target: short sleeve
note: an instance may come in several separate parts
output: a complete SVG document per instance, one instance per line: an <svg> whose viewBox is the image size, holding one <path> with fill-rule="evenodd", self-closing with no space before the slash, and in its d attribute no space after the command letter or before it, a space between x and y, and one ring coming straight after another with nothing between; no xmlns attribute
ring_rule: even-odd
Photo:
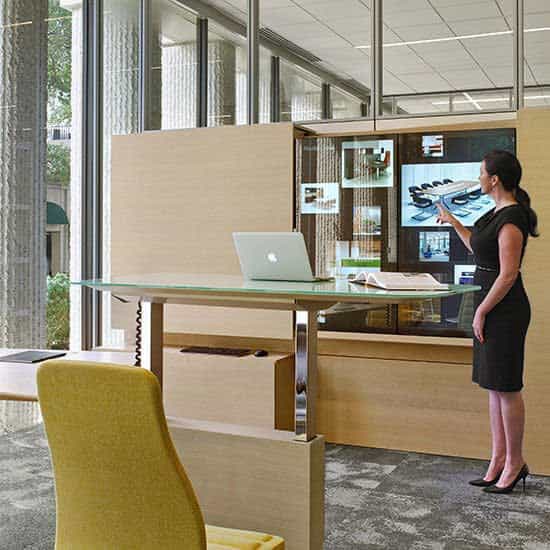
<svg viewBox="0 0 550 550"><path fill-rule="evenodd" d="M512 224L518 227L525 239L528 234L528 224L526 212L522 207L513 207L511 208L507 208L503 210L498 218L495 229L497 237L502 227L507 224Z"/></svg>

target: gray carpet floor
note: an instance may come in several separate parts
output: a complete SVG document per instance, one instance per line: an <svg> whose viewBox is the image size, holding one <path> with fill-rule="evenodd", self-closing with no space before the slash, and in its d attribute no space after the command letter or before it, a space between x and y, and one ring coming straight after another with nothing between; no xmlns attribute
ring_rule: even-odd
<svg viewBox="0 0 550 550"><path fill-rule="evenodd" d="M550 478L538 476L528 478L526 494L518 490L510 495L492 496L468 485L467 480L481 473L485 465L483 461L328 444L326 456L326 527L325 550L402 549L429 550L503 549L550 550ZM54 546L55 512L53 481L46 439L41 424L16 430L12 421L10 426L1 425L0 436L0 549L5 550L51 550Z"/></svg>

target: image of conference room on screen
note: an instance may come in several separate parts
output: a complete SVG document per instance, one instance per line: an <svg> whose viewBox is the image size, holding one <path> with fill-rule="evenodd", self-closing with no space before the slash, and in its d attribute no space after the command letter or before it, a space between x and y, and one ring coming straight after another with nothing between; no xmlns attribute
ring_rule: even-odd
<svg viewBox="0 0 550 550"><path fill-rule="evenodd" d="M424 135L422 138L422 151L424 157L434 157L436 158L444 156L444 140L443 135Z"/></svg>
<svg viewBox="0 0 550 550"><path fill-rule="evenodd" d="M307 184L302 184L300 188L301 195L300 202L300 206L301 214L339 214L339 183L309 183Z"/></svg>
<svg viewBox="0 0 550 550"><path fill-rule="evenodd" d="M402 165L401 174L401 223L403 227L437 227L437 211L436 203L440 202L444 206L466 226L471 226L484 214L494 207L494 203L490 197L481 194L479 179L480 162L466 162L464 163L408 164Z"/></svg>
<svg viewBox="0 0 550 550"><path fill-rule="evenodd" d="M419 234L419 260L423 262L448 262L450 255L450 233L446 231L421 231Z"/></svg>
<svg viewBox="0 0 550 550"><path fill-rule="evenodd" d="M475 267L474 265L456 264L454 267L454 284L474 284L474 277Z"/></svg>
<svg viewBox="0 0 550 550"><path fill-rule="evenodd" d="M367 141L348 141L342 143L342 188L392 187L394 175L394 147L393 140L369 140Z"/></svg>

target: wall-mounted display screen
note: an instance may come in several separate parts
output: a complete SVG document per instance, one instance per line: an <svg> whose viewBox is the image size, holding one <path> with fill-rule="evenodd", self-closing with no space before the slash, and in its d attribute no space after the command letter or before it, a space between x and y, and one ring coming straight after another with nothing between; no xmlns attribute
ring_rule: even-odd
<svg viewBox="0 0 550 550"><path fill-rule="evenodd" d="M382 214L380 206L366 206L362 205L353 207L353 232L354 236L360 236L381 235L381 224Z"/></svg>
<svg viewBox="0 0 550 550"><path fill-rule="evenodd" d="M441 202L466 226L470 226L495 205L490 198L480 193L479 176L482 157L492 149L502 149L515 152L515 129L492 129L469 131L402 133L398 135L306 137L297 140L295 202L296 229L303 233L315 275L349 279L362 271L392 271L430 273L441 283L472 284L475 259L451 226L437 224L437 203ZM318 313L319 330L347 332L379 332L399 334L454 336L470 337L475 295L469 294L394 305L364 304L337 304Z"/></svg>
<svg viewBox="0 0 550 550"><path fill-rule="evenodd" d="M424 135L422 138L422 149L424 157L444 157L444 140L443 135Z"/></svg>
<svg viewBox="0 0 550 550"><path fill-rule="evenodd" d="M339 212L339 183L309 183L301 185L301 214L334 214Z"/></svg>
<svg viewBox="0 0 550 550"><path fill-rule="evenodd" d="M358 140L356 141L343 141L342 146L342 188L383 187L393 187L394 153L393 140Z"/></svg>
<svg viewBox="0 0 550 550"><path fill-rule="evenodd" d="M425 262L448 262L450 257L450 233L447 231L439 231L435 232L425 231L419 232L419 260Z"/></svg>
<svg viewBox="0 0 550 550"><path fill-rule="evenodd" d="M440 202L457 217L461 219L461 223L466 226L472 226L478 218L494 207L494 203L489 197L482 195L479 182L480 162L463 162L465 163L405 164L401 166L401 226L418 227L429 227L438 226L436 222L438 211L435 203Z"/></svg>
<svg viewBox="0 0 550 550"><path fill-rule="evenodd" d="M475 265L462 265L458 264L454 266L454 284L473 284L474 280Z"/></svg>

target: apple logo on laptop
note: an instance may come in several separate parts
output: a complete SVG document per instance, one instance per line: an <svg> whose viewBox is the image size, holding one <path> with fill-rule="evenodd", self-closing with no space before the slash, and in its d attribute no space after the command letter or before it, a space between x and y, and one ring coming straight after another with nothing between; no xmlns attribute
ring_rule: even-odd
<svg viewBox="0 0 550 550"><path fill-rule="evenodd" d="M267 258L270 262L275 263L279 260L278 259L275 253L271 252L267 254Z"/></svg>

